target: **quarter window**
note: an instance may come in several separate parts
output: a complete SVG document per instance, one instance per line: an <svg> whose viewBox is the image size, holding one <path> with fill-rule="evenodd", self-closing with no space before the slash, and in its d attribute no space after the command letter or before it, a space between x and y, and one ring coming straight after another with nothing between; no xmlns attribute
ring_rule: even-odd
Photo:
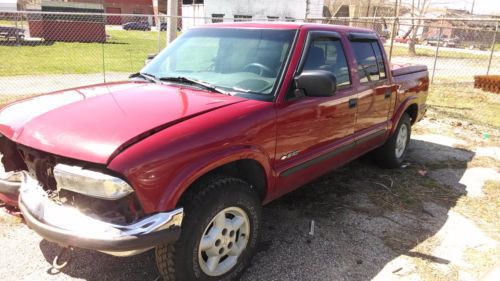
<svg viewBox="0 0 500 281"><path fill-rule="evenodd" d="M371 82L374 81L378 81L386 78L385 67L381 50L379 45L377 41L362 41L360 42L351 42L354 52L355 56L358 66L358 75L361 83Z"/></svg>

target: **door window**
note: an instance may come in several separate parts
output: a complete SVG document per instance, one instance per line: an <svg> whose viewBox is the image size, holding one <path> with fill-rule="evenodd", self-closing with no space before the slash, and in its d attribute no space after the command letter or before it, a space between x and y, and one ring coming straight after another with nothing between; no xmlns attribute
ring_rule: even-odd
<svg viewBox="0 0 500 281"><path fill-rule="evenodd" d="M328 71L335 75L337 82L337 87L346 86L351 84L347 62L341 42L338 38L330 37L316 37L311 43L309 47L304 65L303 70L323 70Z"/></svg>
<svg viewBox="0 0 500 281"><path fill-rule="evenodd" d="M377 41L363 41L359 42L351 42L354 52L355 56L358 66L358 75L361 83L371 82L374 81L378 81L386 78L385 67L380 47Z"/></svg>

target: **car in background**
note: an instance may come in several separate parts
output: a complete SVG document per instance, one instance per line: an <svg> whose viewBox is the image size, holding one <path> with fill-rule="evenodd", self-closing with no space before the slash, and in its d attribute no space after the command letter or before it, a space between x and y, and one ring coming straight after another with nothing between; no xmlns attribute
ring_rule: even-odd
<svg viewBox="0 0 500 281"><path fill-rule="evenodd" d="M394 39L394 42L399 43L405 43L409 44L411 42L411 38L407 37L400 36L396 36Z"/></svg>
<svg viewBox="0 0 500 281"><path fill-rule="evenodd" d="M160 25L160 31L166 31L167 29L167 22L161 22ZM177 31L180 32L181 32L182 29L178 26L177 27Z"/></svg>
<svg viewBox="0 0 500 281"><path fill-rule="evenodd" d="M17 41L22 40L20 41L24 40L25 34L25 30L20 28L13 27L7 26L0 26L0 38L2 38L8 41L12 38L13 39Z"/></svg>
<svg viewBox="0 0 500 281"><path fill-rule="evenodd" d="M421 38L417 37L418 38L413 39L409 36L404 37L404 36L399 35L394 38L394 42L398 43L409 44L414 40L415 40L415 44L419 44L421 42Z"/></svg>
<svg viewBox="0 0 500 281"><path fill-rule="evenodd" d="M122 28L125 30L135 30L150 31L151 29L151 25L147 22L128 22L124 24L123 23Z"/></svg>
<svg viewBox="0 0 500 281"><path fill-rule="evenodd" d="M446 35L442 35L441 37L437 36L432 36L428 37L423 41L424 45L437 46L439 43L439 46L448 47L458 47L460 40L458 37L448 38L448 36Z"/></svg>

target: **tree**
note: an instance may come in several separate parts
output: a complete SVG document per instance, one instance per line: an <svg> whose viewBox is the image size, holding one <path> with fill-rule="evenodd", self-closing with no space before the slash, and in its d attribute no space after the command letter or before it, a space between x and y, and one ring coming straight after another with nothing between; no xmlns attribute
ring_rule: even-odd
<svg viewBox="0 0 500 281"><path fill-rule="evenodd" d="M426 15L432 0L418 0L415 6L415 0L412 0L411 13L412 20L412 25L409 31L411 33L410 38L411 38L408 51L409 55L416 55L415 44L416 44L418 31L422 24L423 24L422 19ZM415 16L417 18L415 21Z"/></svg>

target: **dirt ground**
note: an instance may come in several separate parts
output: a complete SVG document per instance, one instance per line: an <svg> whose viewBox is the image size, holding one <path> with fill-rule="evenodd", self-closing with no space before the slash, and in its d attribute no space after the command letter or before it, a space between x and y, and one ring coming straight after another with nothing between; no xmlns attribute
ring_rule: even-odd
<svg viewBox="0 0 500 281"><path fill-rule="evenodd" d="M426 118L414 127L407 161L400 169L388 170L377 168L368 155L311 183L264 207L263 233L258 253L241 280L478 280L483 280L490 272L490 280L500 280L500 276L493 273L500 268L500 133L498 128L474 124L456 116L448 116L432 105ZM51 269L51 262L61 247L42 239L27 228L17 217L7 214L5 209L0 209L0 280L157 280L153 254L149 252L130 258L118 258L87 250L75 249L71 263L60 272ZM310 235L311 221L315 221L314 234Z"/></svg>

